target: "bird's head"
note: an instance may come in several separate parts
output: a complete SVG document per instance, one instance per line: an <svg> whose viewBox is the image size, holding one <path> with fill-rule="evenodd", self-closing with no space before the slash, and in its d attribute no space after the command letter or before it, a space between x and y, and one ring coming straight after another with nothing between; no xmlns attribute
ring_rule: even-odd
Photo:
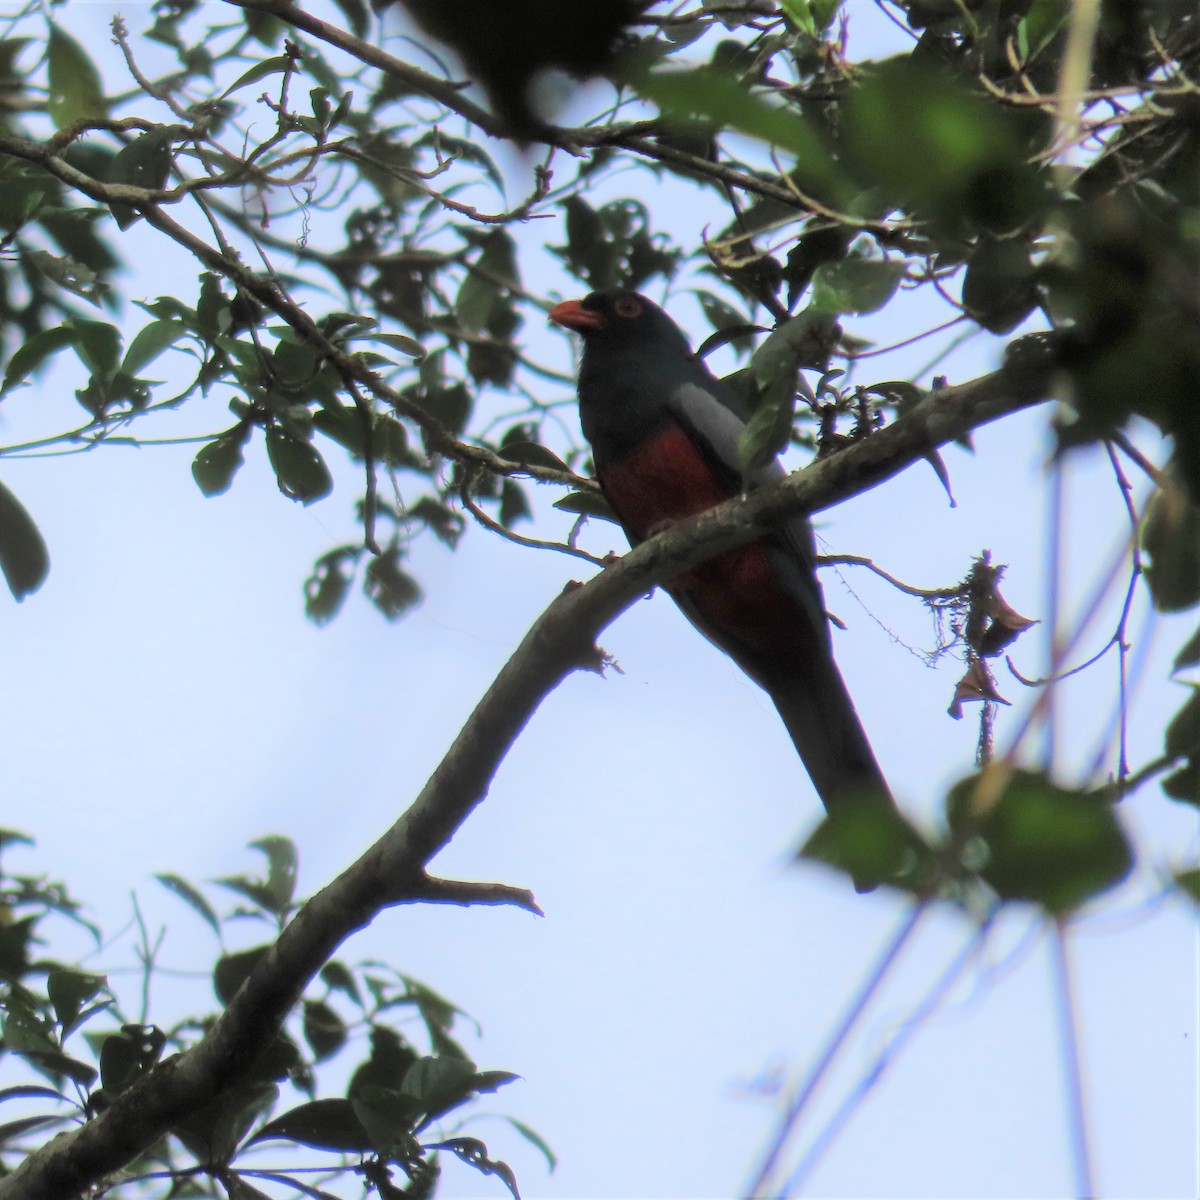
<svg viewBox="0 0 1200 1200"><path fill-rule="evenodd" d="M690 358L691 348L684 333L664 311L643 295L630 291L613 290L592 293L581 299L560 302L549 313L550 320L581 335L586 348L626 354L643 349L659 353L678 353Z"/></svg>

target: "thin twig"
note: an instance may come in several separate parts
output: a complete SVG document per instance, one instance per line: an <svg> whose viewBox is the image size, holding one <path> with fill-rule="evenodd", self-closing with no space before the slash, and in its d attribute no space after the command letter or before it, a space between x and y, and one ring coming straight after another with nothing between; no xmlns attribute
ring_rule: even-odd
<svg viewBox="0 0 1200 1200"><path fill-rule="evenodd" d="M1067 941L1067 928L1065 920L1056 921L1052 943L1054 955L1055 989L1058 1002L1059 1028L1067 1103L1073 1166L1075 1173L1075 1195L1082 1200L1088 1200L1095 1195L1093 1182L1087 1118L1078 1033L1078 1021Z"/></svg>
<svg viewBox="0 0 1200 1200"><path fill-rule="evenodd" d="M605 566L605 560L579 548L574 544L530 538L516 533L493 518L475 502L470 493L473 481L470 475L465 477L459 490L459 496L464 506L481 526L518 545L529 548L551 550L583 559L597 566Z"/></svg>
<svg viewBox="0 0 1200 1200"><path fill-rule="evenodd" d="M771 1181L793 1137L797 1126L818 1088L871 1002L876 996L904 948L908 945L929 907L928 900L914 903L868 974L854 999L847 1007L840 1022L828 1039L823 1050L811 1067L807 1076L786 1104L784 1114L763 1161L746 1191L747 1197L756 1198L777 1195Z"/></svg>
<svg viewBox="0 0 1200 1200"><path fill-rule="evenodd" d="M875 564L869 557L845 554L836 555L820 555L815 558L815 565L819 567L835 565L853 565L866 567L905 594L926 600L950 600L962 595L962 585L931 589L924 589L904 583Z"/></svg>

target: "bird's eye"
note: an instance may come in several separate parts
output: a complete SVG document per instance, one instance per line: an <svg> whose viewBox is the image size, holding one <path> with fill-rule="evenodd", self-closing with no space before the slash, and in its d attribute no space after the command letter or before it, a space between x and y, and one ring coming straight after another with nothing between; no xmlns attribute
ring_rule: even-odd
<svg viewBox="0 0 1200 1200"><path fill-rule="evenodd" d="M633 296L622 296L614 302L613 310L620 318L631 319L638 317L642 311L642 306L639 300Z"/></svg>

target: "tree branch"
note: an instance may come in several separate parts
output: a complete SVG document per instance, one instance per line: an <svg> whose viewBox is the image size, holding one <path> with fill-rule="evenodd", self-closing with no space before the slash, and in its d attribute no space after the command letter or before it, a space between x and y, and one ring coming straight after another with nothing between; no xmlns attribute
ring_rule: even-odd
<svg viewBox="0 0 1200 1200"><path fill-rule="evenodd" d="M0 1200L66 1200L123 1166L185 1116L235 1083L260 1046L281 1027L305 988L337 946L390 905L418 901L533 903L529 893L499 885L467 885L429 879L424 867L483 800L506 753L543 700L571 671L596 667L598 634L622 611L653 586L715 554L761 535L764 529L797 512L815 512L863 492L925 458L930 451L982 425L1048 398L1052 373L1044 368L1000 371L965 384L936 391L886 429L747 498L734 500L649 540L585 584L570 584L536 621L468 719L441 762L409 809L357 862L304 905L252 972L208 1034L193 1048L162 1063L121 1095L94 1120L47 1143L0 1183Z"/></svg>
<svg viewBox="0 0 1200 1200"><path fill-rule="evenodd" d="M363 359L331 341L302 307L293 301L274 280L250 269L236 255L223 253L173 219L159 207L159 199L182 189L169 192L126 184L102 182L74 167L44 143L0 134L0 152L38 164L56 178L99 203L124 203L138 210L149 224L176 242L210 270L218 274L277 314L333 365L345 381L356 382L395 411L420 426L432 451L461 462L477 465L499 476L524 475L544 481L561 483L589 491L597 486L590 480L557 468L511 462L488 448L456 439L438 420L390 386L379 373L367 366Z"/></svg>

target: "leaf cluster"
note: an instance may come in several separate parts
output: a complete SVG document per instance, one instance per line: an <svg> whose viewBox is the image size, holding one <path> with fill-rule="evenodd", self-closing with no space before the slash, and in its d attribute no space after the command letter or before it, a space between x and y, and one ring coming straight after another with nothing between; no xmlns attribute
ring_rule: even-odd
<svg viewBox="0 0 1200 1200"><path fill-rule="evenodd" d="M348 964L336 958L327 962L288 1022L238 1073L236 1082L174 1124L169 1135L144 1151L107 1195L134 1194L139 1180L172 1180L173 1194L259 1196L258 1181L285 1182L300 1193L326 1197L338 1182L371 1183L385 1194L395 1173L414 1194L430 1195L439 1175L438 1150L449 1152L518 1193L514 1173L476 1138L438 1136L441 1129L459 1130L464 1112L479 1095L493 1092L518 1078L508 1071L478 1070L454 1032L464 1013L430 987L384 963ZM185 1050L211 1027L221 1011L199 1012L160 1027L146 1011L134 1019L124 1012L114 977L42 957L37 947L54 938L53 918L66 918L83 928L98 948L105 940L58 883L0 873L0 1012L4 1016L0 1056L19 1060L31 1079L0 1090L0 1101L21 1114L0 1124L0 1166L6 1172L29 1148L29 1136L92 1120L172 1054ZM267 943L242 950L225 950L225 939L248 920L278 927L295 911L296 851L289 839L274 835L251 844L266 859L264 874L235 874L216 883L238 901L223 917L203 889L176 875L159 875L159 882L207 925L219 942L210 980L218 1004L227 1006L254 965L271 951ZM160 969L161 938L142 955L147 995ZM322 1187L310 1188L302 1181L313 1160L296 1149L318 1151ZM552 1167L554 1158L535 1132L515 1120L511 1127L541 1150ZM3 832L0 850L29 839Z"/></svg>

